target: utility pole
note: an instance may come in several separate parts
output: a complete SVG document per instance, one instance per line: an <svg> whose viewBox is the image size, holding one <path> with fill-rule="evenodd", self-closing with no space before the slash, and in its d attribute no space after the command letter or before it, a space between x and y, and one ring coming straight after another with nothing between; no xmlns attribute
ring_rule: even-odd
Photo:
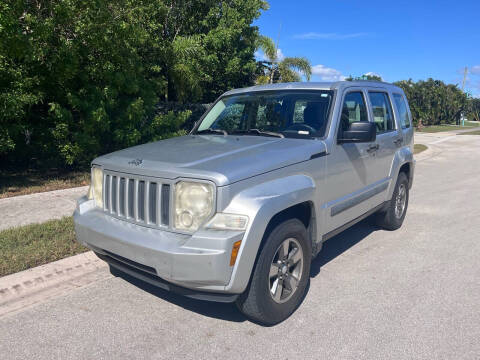
<svg viewBox="0 0 480 360"><path fill-rule="evenodd" d="M464 92L465 85L468 72L468 67L465 67L464 72L463 80L462 85L462 92ZM464 127L465 119L464 114L462 114L462 127Z"/></svg>

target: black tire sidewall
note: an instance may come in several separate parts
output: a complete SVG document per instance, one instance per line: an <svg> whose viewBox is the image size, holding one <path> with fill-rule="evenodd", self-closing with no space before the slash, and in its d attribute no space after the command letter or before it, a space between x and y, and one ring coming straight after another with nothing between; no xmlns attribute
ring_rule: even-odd
<svg viewBox="0 0 480 360"><path fill-rule="evenodd" d="M394 230L400 228L403 222L407 212L409 200L409 186L407 177L404 172L400 172L397 181L389 206L388 210L386 214L384 227L388 229ZM406 189L406 199L405 208L400 219L395 216L395 200L398 194L399 190L401 184L404 184Z"/></svg>
<svg viewBox="0 0 480 360"><path fill-rule="evenodd" d="M293 313L302 301L310 279L311 251L311 245L308 240L306 229L302 222L296 219L292 219L281 223L269 234L265 243L259 255L258 261L254 271L252 280L249 292L255 291L256 306L262 315L262 319L256 319L271 325L284 320ZM277 303L271 298L268 279L271 263L276 252L281 243L288 238L295 238L302 248L303 254L303 264L302 275L297 289L290 299L284 303Z"/></svg>

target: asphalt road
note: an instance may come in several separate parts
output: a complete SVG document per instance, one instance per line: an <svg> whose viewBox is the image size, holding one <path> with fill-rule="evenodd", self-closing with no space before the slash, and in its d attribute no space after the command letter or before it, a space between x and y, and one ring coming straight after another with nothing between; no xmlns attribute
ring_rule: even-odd
<svg viewBox="0 0 480 360"><path fill-rule="evenodd" d="M383 231L364 221L327 242L320 256L313 263L310 289L301 307L286 321L274 327L266 328L246 320L233 305L202 302L179 297L147 286L138 287L123 279L110 277L0 319L0 358L5 359L70 359L117 358L249 359L480 359L480 136L464 135L449 137L426 136L423 143L432 143L428 155L418 162L408 213L403 228L394 232Z"/></svg>

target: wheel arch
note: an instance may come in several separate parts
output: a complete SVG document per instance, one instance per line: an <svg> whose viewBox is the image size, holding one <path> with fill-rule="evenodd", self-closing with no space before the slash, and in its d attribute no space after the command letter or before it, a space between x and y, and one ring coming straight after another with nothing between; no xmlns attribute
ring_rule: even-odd
<svg viewBox="0 0 480 360"><path fill-rule="evenodd" d="M311 218L316 216L314 200L315 196L315 183L311 177L303 174L299 174L269 181L247 189L236 195L224 211L228 212L248 214L250 222L241 245L230 283L225 287L232 292L243 292L247 286L259 253L266 239L268 232L272 230L275 225L289 218L297 218L307 225L307 229L311 239L316 241L316 221Z"/></svg>
<svg viewBox="0 0 480 360"><path fill-rule="evenodd" d="M406 172L409 183L409 188L411 188L413 180L414 166L415 163L413 157L413 153L409 147L404 147L396 152L393 160L390 172L390 179L391 179L388 191L386 200L388 201L392 196L398 176L399 172Z"/></svg>

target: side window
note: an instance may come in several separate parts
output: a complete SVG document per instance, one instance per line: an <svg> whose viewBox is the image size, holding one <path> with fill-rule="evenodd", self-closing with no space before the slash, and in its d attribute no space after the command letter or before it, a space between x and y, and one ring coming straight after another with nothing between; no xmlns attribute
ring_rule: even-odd
<svg viewBox="0 0 480 360"><path fill-rule="evenodd" d="M347 131L351 123L361 121L368 122L368 118L363 93L359 91L357 92L350 92L345 95L344 102L342 108L340 129L343 131Z"/></svg>
<svg viewBox="0 0 480 360"><path fill-rule="evenodd" d="M391 106L389 99L388 94L383 92L369 92L369 96L372 107L373 116L376 126L377 134L396 129L395 128L393 114Z"/></svg>
<svg viewBox="0 0 480 360"><path fill-rule="evenodd" d="M407 107L404 99L402 95L400 94L395 94L397 93L393 94L394 101L399 115L399 118L402 129L405 129L410 127L410 121Z"/></svg>

